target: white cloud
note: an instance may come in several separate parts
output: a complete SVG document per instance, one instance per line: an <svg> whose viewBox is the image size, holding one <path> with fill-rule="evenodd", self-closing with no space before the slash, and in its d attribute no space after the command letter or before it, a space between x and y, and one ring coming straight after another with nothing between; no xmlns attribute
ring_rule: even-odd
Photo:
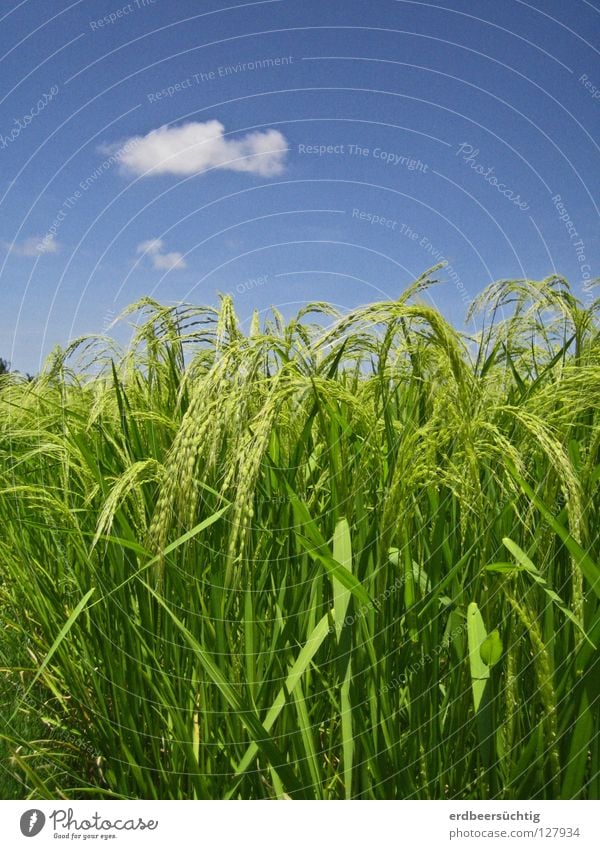
<svg viewBox="0 0 600 849"><path fill-rule="evenodd" d="M157 270L170 270L175 269L182 270L186 268L186 263L181 252L164 252L164 241L161 239L149 239L139 244L136 249L137 254L146 254L150 256L153 266Z"/></svg>
<svg viewBox="0 0 600 849"><path fill-rule="evenodd" d="M20 242L9 243L5 242L2 243L8 252L19 256L32 257L37 257L46 254L55 254L59 252L60 246L56 239L54 234L45 234L47 235L32 236Z"/></svg>
<svg viewBox="0 0 600 849"><path fill-rule="evenodd" d="M170 252L165 254L158 254L153 257L153 262L154 268L158 270L183 269L187 266L181 253L177 252Z"/></svg>
<svg viewBox="0 0 600 849"><path fill-rule="evenodd" d="M252 132L236 139L225 138L224 127L217 119L204 122L189 122L176 127L163 126L150 132L146 135L132 137L112 149L124 169L136 175L151 176L170 174L183 176L201 173L210 168L217 168L268 176L273 176L283 172L287 141L279 131L273 129Z"/></svg>
<svg viewBox="0 0 600 849"><path fill-rule="evenodd" d="M164 241L161 239L150 239L143 242L138 245L136 250L137 254L147 253L152 254L160 252L164 246Z"/></svg>

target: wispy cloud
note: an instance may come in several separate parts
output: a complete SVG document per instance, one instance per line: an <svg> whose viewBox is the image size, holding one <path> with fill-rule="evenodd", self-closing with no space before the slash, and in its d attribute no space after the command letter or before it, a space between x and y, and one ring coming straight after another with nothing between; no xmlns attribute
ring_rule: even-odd
<svg viewBox="0 0 600 849"><path fill-rule="evenodd" d="M17 256L36 257L46 254L55 254L59 252L61 246L56 240L55 236L51 234L46 235L32 236L27 238L20 242L9 243L4 241L2 244L6 251Z"/></svg>
<svg viewBox="0 0 600 849"><path fill-rule="evenodd" d="M112 148L125 171L142 176L154 176L164 174L184 176L202 173L211 167L266 176L274 176L283 172L285 156L288 145L284 136L275 129L252 132L237 138L226 138L223 125L217 119L204 122L189 122L175 127L163 126L150 132L144 136L135 136Z"/></svg>
<svg viewBox="0 0 600 849"><path fill-rule="evenodd" d="M186 268L186 263L181 253L176 251L172 252L164 252L165 245L163 239L150 239L140 243L137 247L137 255L144 254L149 256L155 269L168 271L173 269L182 270Z"/></svg>

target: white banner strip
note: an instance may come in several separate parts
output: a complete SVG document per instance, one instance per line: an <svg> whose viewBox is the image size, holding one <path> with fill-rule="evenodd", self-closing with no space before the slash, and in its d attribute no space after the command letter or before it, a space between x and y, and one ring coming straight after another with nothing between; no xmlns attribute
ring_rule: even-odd
<svg viewBox="0 0 600 849"><path fill-rule="evenodd" d="M70 802L2 801L0 805L0 831L2 848L58 846L71 843L125 847L201 847L257 849L306 849L310 847L331 847L335 849L371 849L376 846L395 847L419 847L470 846L527 847L533 845L596 849L600 844L598 830L600 803L568 801L526 802L473 802L379 801L326 802L170 801L76 801Z"/></svg>

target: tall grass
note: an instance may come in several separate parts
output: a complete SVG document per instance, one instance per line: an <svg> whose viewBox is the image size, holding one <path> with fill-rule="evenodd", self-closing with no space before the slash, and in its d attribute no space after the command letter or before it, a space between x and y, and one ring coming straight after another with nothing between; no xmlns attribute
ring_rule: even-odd
<svg viewBox="0 0 600 849"><path fill-rule="evenodd" d="M0 478L3 744L6 792L21 796L78 798L598 798L600 794L599 698L600 354L597 304L583 308L562 278L497 283L473 305L483 331L475 339L456 332L428 302L429 272L395 301L372 304L341 316L325 304L312 304L287 323L276 310L243 333L228 296L218 309L162 306L145 298L129 311L136 319L132 342L124 352L107 339L85 338L54 354L43 373L30 383L12 375L0 378Z"/></svg>

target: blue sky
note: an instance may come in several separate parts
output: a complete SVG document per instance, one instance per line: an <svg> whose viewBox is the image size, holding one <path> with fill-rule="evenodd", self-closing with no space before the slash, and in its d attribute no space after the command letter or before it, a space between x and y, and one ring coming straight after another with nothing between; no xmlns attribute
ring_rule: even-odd
<svg viewBox="0 0 600 849"><path fill-rule="evenodd" d="M146 293L163 302L216 303L219 292L232 292L242 320L274 303L287 315L309 300L330 300L342 308L398 295L410 281L441 258L449 263L431 299L451 320L461 325L468 304L491 280L564 273L585 300L591 298L590 282L600 275L598 218L600 82L599 44L600 10L588 0L408 2L404 0L275 0L245 3L182 0L4 1L0 7L0 278L4 308L0 322L0 353L17 367L34 373L52 347L80 334L103 331L124 307Z"/></svg>

